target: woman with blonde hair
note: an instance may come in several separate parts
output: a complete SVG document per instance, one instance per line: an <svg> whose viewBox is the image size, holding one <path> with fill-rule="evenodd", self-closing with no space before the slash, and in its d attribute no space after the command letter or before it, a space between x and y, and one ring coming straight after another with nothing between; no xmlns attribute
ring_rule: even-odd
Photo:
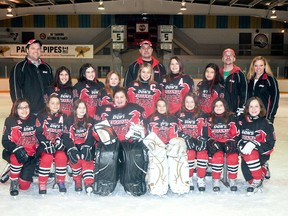
<svg viewBox="0 0 288 216"><path fill-rule="evenodd" d="M254 96L259 97L262 101L264 105L267 112L266 117L269 120L273 123L278 108L279 100L279 90L277 81L274 77L270 66L266 58L262 56L257 56L251 62L249 70L247 74L248 88L248 98Z"/></svg>

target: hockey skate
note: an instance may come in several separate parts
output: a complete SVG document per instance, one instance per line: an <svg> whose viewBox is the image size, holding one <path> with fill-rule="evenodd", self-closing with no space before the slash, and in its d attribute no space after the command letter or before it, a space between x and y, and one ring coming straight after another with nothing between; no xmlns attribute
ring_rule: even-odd
<svg viewBox="0 0 288 216"><path fill-rule="evenodd" d="M47 194L47 190L46 183L39 183L39 194L42 195L46 195Z"/></svg>
<svg viewBox="0 0 288 216"><path fill-rule="evenodd" d="M259 179L261 180L256 180L254 179L250 186L247 188L247 194L248 196L252 194L257 193L258 191L262 192L262 188L263 186L262 184L263 180Z"/></svg>
<svg viewBox="0 0 288 216"><path fill-rule="evenodd" d="M94 188L92 184L87 184L89 185L85 185L85 190L87 195L89 196L94 192Z"/></svg>
<svg viewBox="0 0 288 216"><path fill-rule="evenodd" d="M16 178L15 180L11 180L10 187L10 195L13 196L17 196L19 193L19 186L18 181Z"/></svg>
<svg viewBox="0 0 288 216"><path fill-rule="evenodd" d="M75 181L75 191L80 193L83 189L82 186L82 182L80 179L79 181Z"/></svg>
<svg viewBox="0 0 288 216"><path fill-rule="evenodd" d="M58 187L60 193L66 193L67 191L65 184L65 182L59 182L57 183Z"/></svg>
<svg viewBox="0 0 288 216"><path fill-rule="evenodd" d="M220 190L220 180L218 179L213 179L213 191L215 192L219 192Z"/></svg>
<svg viewBox="0 0 288 216"><path fill-rule="evenodd" d="M201 192L205 191L206 187L205 182L205 178L198 178L197 181L197 186L199 191Z"/></svg>
<svg viewBox="0 0 288 216"><path fill-rule="evenodd" d="M263 174L265 174L264 176L265 180L266 178L267 180L271 178L271 172L270 171L268 162L266 162L263 166L263 167L266 171L267 172Z"/></svg>
<svg viewBox="0 0 288 216"><path fill-rule="evenodd" d="M230 189L232 192L236 192L237 190L237 188L236 179L229 179L229 183Z"/></svg>

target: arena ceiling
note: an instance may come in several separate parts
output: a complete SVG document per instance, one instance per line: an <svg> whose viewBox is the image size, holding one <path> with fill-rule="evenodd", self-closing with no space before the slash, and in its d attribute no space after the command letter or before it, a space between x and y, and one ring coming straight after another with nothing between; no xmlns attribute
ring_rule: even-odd
<svg viewBox="0 0 288 216"><path fill-rule="evenodd" d="M216 15L239 16L252 16L264 18L270 18L273 9L275 9L277 16L276 20L288 22L288 0L102 0L32 0L0 0L0 19L7 19L6 15L8 6L12 8L12 12L14 16L36 15L43 14L47 15L58 14L154 14L169 14L174 15L178 14L197 15ZM99 2L103 2L105 10L98 10ZM180 8L183 3L188 10L180 11Z"/></svg>

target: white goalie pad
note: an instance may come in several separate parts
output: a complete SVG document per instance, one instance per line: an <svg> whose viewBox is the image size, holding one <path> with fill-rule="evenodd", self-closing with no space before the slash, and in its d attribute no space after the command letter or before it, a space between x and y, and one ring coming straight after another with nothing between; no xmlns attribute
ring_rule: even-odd
<svg viewBox="0 0 288 216"><path fill-rule="evenodd" d="M108 145L116 142L117 138L117 136L115 132L111 126L108 120L105 120L100 122L96 124L95 124L94 128L98 135L101 141L104 145Z"/></svg>
<svg viewBox="0 0 288 216"><path fill-rule="evenodd" d="M152 194L161 196L166 194L168 190L168 167L166 151L166 146L157 135L153 132L152 132L142 141L149 150L148 153L149 161L148 168L146 176L146 180L149 192Z"/></svg>
<svg viewBox="0 0 288 216"><path fill-rule="evenodd" d="M188 157L186 151L186 145L184 139L182 138L177 137L170 140L167 150L168 162L169 171L168 169L169 176L169 180L168 178L170 188L172 192L179 194L189 193L190 189L189 180L189 172Z"/></svg>

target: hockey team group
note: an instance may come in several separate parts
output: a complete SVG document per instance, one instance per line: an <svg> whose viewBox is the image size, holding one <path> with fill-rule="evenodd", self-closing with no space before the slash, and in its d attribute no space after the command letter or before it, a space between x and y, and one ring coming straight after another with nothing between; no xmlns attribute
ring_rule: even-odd
<svg viewBox="0 0 288 216"><path fill-rule="evenodd" d="M279 89L268 62L264 57L258 56L253 59L248 72L244 74L235 64L236 56L233 49L225 49L222 54L223 66L219 68L215 63L208 63L203 72L203 78L196 86L191 76L185 73L183 64L178 56L171 56L169 64L169 73L153 55L153 47L150 41L145 40L140 43L139 51L140 55L127 69L122 86L120 73L113 71L109 71L104 84L96 78L96 70L92 64L86 63L80 67L78 81L73 87L71 72L66 66L60 66L53 75L51 67L40 58L42 42L33 38L26 45L27 57L13 67L10 73L10 93L13 103L10 115L5 119L2 143L4 148L2 156L8 164L2 174L10 177L10 196L17 196L20 190L28 190L34 178L38 178L39 194L47 194L47 182L51 172L51 167L55 166L55 181L61 193L67 192L65 184L68 166L71 170L71 174L75 184L75 191L80 193L83 189L88 195L92 193L105 196L111 194L119 181L127 193L138 196L148 193L163 196L170 190L178 194L183 194L196 189L202 192L206 190L207 167L211 168L212 190L220 193L220 180L224 174L223 167L227 167L227 179L231 191L237 191L237 179L239 164L245 179L248 183L247 193L252 194L262 189L264 180L270 178L268 162L276 141L273 124L279 101ZM192 181L194 172L197 176L196 185Z"/></svg>

